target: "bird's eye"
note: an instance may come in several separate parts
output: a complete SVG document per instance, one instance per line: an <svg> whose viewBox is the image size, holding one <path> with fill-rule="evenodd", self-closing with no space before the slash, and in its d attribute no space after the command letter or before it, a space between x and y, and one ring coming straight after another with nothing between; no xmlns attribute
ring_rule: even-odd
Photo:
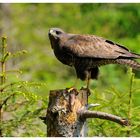
<svg viewBox="0 0 140 140"><path fill-rule="evenodd" d="M60 31L56 31L57 36L58 35L62 33Z"/></svg>

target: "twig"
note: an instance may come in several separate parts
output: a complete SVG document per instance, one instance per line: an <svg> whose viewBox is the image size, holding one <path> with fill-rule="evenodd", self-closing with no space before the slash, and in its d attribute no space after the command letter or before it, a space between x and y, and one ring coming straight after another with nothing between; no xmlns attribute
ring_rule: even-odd
<svg viewBox="0 0 140 140"><path fill-rule="evenodd" d="M94 118L98 118L112 121L118 123L118 124L128 126L129 124L128 120L125 119L118 116L117 116L103 112L96 111L82 110L81 110L77 113L79 113L81 119Z"/></svg>
<svg viewBox="0 0 140 140"><path fill-rule="evenodd" d="M1 56L2 56L1 61L1 72L0 83L2 86L5 82L6 76L6 59L7 55L5 55L6 53L6 48L7 46L6 41L6 37L2 37L2 41ZM0 104L2 105L0 108L0 123L2 123L2 114L3 110L2 112L2 106L4 105ZM2 137L3 136L1 127L0 129L0 137ZM0 91L1 93L4 91Z"/></svg>
<svg viewBox="0 0 140 140"><path fill-rule="evenodd" d="M2 92L7 88L10 86L11 86L21 83L21 84L25 81L19 81L17 82L13 82L9 84L5 85L4 86L0 88L0 92Z"/></svg>
<svg viewBox="0 0 140 140"><path fill-rule="evenodd" d="M5 111L10 112L16 110L18 108L19 108L29 102L30 101L23 101L23 102L11 104L7 105L7 108L9 108Z"/></svg>
<svg viewBox="0 0 140 140"><path fill-rule="evenodd" d="M2 103L1 105L0 103L0 109L2 109L3 105L5 105L10 98L16 94L12 94L8 96Z"/></svg>
<svg viewBox="0 0 140 140"><path fill-rule="evenodd" d="M133 91L132 93L133 87L133 85L134 73L131 74L130 84L129 95L128 108L128 119L130 122L131 118L131 113L132 109L131 111L132 103L132 95ZM128 136L132 135L129 133L131 133L130 129L128 130L127 131L127 136Z"/></svg>

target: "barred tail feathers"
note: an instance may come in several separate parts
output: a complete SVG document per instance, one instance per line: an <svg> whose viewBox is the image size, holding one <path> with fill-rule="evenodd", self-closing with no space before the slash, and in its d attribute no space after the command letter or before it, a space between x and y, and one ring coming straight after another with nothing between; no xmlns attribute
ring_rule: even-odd
<svg viewBox="0 0 140 140"><path fill-rule="evenodd" d="M132 53L131 54L133 58L140 59L140 54Z"/></svg>
<svg viewBox="0 0 140 140"><path fill-rule="evenodd" d="M126 65L131 67L131 68L136 70L140 70L140 63L136 62L135 60L129 59L118 59L116 60L118 64Z"/></svg>

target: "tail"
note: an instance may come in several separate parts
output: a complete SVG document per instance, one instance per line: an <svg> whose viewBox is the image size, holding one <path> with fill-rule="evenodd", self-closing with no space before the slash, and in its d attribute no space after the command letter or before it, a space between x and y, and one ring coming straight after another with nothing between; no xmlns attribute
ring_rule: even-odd
<svg viewBox="0 0 140 140"><path fill-rule="evenodd" d="M132 58L136 59L140 59L140 54L132 53L131 54Z"/></svg>
<svg viewBox="0 0 140 140"><path fill-rule="evenodd" d="M140 70L140 63L136 62L135 60L129 59L117 59L116 61L118 64L130 66L131 68L136 70ZM139 55L139 57L140 57L140 56ZM138 58L138 57L137 56L137 58Z"/></svg>

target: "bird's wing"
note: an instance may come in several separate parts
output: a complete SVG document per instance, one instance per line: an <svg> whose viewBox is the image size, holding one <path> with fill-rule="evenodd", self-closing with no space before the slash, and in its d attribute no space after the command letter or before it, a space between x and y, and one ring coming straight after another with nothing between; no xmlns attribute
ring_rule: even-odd
<svg viewBox="0 0 140 140"><path fill-rule="evenodd" d="M103 39L103 38L92 35L71 35L67 41L63 44L63 49L66 51L68 51L73 54L80 57L86 57L99 58L114 59L120 57L125 57L129 58L130 57L134 57L134 54L130 53L128 49L123 46L122 46L118 44L114 43L111 41Z"/></svg>

